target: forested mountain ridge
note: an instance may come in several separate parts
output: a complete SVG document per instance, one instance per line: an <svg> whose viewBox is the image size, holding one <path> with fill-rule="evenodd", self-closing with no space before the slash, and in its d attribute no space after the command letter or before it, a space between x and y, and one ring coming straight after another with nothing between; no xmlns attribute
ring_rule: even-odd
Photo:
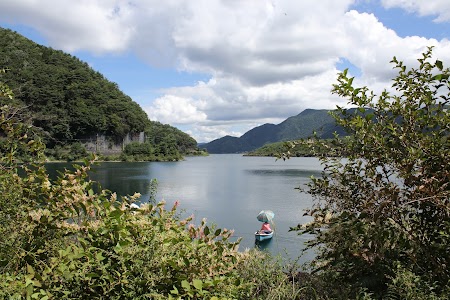
<svg viewBox="0 0 450 300"><path fill-rule="evenodd" d="M233 137L227 136L213 141L201 146L211 153L241 153L251 151L270 143L306 138L310 136L315 132L319 138L327 139L333 137L333 133L336 132L340 134L344 134L343 130L335 124L334 120L327 110L306 109L299 114L288 118L278 125L272 124L266 124L253 128L240 137Z"/></svg>
<svg viewBox="0 0 450 300"><path fill-rule="evenodd" d="M115 137L120 139L130 133L146 132L148 139L156 150L157 143L172 144L179 150L196 149L196 142L193 138L173 127L150 121L141 107L128 96L121 91L116 83L111 82L98 72L94 70L86 63L67 53L37 44L17 33L8 29L0 28L0 67L8 70L0 79L13 90L15 104L22 106L33 116L34 124L46 132L45 141L48 147L52 148L56 146L75 142L87 136L102 134ZM11 104L11 99L0 99L1 104Z"/></svg>

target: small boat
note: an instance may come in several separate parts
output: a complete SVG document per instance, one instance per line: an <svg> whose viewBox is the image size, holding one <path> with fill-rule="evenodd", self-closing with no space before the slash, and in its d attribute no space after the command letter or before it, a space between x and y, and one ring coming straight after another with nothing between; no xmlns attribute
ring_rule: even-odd
<svg viewBox="0 0 450 300"><path fill-rule="evenodd" d="M255 239L258 241L262 241L271 239L273 236L274 231L273 230L271 231L267 231L263 232L259 231L255 232Z"/></svg>

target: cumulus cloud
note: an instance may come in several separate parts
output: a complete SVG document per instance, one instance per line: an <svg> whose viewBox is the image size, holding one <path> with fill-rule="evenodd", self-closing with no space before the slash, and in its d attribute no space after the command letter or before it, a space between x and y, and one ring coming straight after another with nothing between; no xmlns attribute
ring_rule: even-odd
<svg viewBox="0 0 450 300"><path fill-rule="evenodd" d="M70 52L78 50L88 50L96 53L119 52L126 50L133 35L133 27L127 22L133 9L128 5L123 5L123 1L113 1L109 2L84 0L75 2L68 0L54 1L50 0L34 1L19 0L15 1L0 1L0 18L12 23L21 23L33 27L46 37L52 47Z"/></svg>
<svg viewBox="0 0 450 300"><path fill-rule="evenodd" d="M349 9L358 1L346 0L305 0L301 1L275 0L222 1L218 0L168 0L163 2L154 0L121 0L39 1L16 0L0 2L0 17L11 22L19 22L34 27L47 38L52 47L69 51L82 50L98 53L131 52L150 65L176 68L180 71L207 74L210 79L188 86L180 86L163 89L159 97L140 103L152 120L181 126L202 142L226 135L239 135L255 126L268 122L277 123L308 108L333 109L336 104L345 105L345 100L329 94L338 72L336 67L343 58L361 71L356 83L380 89L390 85L390 79L396 74L389 62L394 55L410 66L428 46L435 46L435 53L442 60L450 60L450 44L448 39L436 40L412 35L402 38L379 21L375 15ZM422 16L434 15L437 22L450 21L450 4L445 0L413 1L381 0L385 8L398 7Z"/></svg>
<svg viewBox="0 0 450 300"><path fill-rule="evenodd" d="M187 69L202 72L206 72L223 77L230 76L238 79L245 84L261 86L277 82L285 82L308 76L317 75L333 66L336 61L336 52L339 44L336 38L340 33L335 26L340 22L340 18L347 8L349 1L339 1L326 0L317 5L315 1L290 2L286 1L250 1L232 2L208 1L208 5L193 5L188 8L189 13L187 17L181 19L179 25L174 32L174 40L182 56L182 66Z"/></svg>
<svg viewBox="0 0 450 300"><path fill-rule="evenodd" d="M153 103L152 107L145 109L148 116L152 119L165 123L186 124L200 122L206 120L206 114L198 110L195 104L193 99L187 98L183 98L172 95L166 95L156 99Z"/></svg>
<svg viewBox="0 0 450 300"><path fill-rule="evenodd" d="M329 94L338 70L332 69L319 75L306 77L286 83L280 82L266 85L262 88L258 86L246 85L235 79L227 77L214 78L206 82L200 82L194 86L172 88L162 91L166 95L170 95L177 99L177 104L182 105L184 101L204 112L207 119L202 120L203 124L207 123L214 124L218 122L255 122L262 119L276 121L281 121L288 116L296 115L305 108L327 108L331 109L342 100ZM165 102L172 107L172 101L165 96L158 99L147 109L152 117L151 111L163 110ZM163 114L171 118L171 123L184 123L177 119L178 114L166 113L165 109ZM179 114L180 118L184 120L184 114Z"/></svg>
<svg viewBox="0 0 450 300"><path fill-rule="evenodd" d="M354 45L354 47L346 47L344 55L351 63L359 67L365 80L368 84L372 83L383 82L390 79L395 75L396 71L392 69L392 65L388 63L396 55L407 64L414 63L420 53L426 50L427 46L439 46L440 43L436 40L414 36L403 38L399 37L394 31L381 24L373 14L361 13L353 10L345 13L344 31L346 32L345 37L348 45Z"/></svg>
<svg viewBox="0 0 450 300"><path fill-rule="evenodd" d="M450 22L450 2L446 0L429 0L425 1L421 0L381 0L382 4L387 8L398 7L406 10L412 13L417 13L421 16L435 16L434 22Z"/></svg>

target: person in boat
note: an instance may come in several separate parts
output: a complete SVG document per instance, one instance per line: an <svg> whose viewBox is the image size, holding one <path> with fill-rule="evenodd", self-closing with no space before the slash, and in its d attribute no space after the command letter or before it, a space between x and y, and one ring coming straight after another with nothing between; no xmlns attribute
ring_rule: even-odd
<svg viewBox="0 0 450 300"><path fill-rule="evenodd" d="M269 223L268 222L264 222L262 225L262 226L259 232L261 233L265 233L268 234L272 232L272 230Z"/></svg>

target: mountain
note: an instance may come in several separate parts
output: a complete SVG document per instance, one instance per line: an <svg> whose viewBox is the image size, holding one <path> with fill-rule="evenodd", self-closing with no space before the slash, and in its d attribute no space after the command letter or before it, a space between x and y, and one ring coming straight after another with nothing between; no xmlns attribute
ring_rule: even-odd
<svg viewBox="0 0 450 300"><path fill-rule="evenodd" d="M329 110L323 110L307 109L295 116L290 117L278 125L270 124L266 124L253 128L240 137L233 137L229 136L223 137L202 145L202 148L206 149L209 153L241 153L251 151L269 143L306 138L317 132L317 136L321 138L332 138L335 131L340 134L344 134L343 130L335 124L334 120L329 114Z"/></svg>
<svg viewBox="0 0 450 300"><path fill-rule="evenodd" d="M14 92L14 103L9 99L0 99L0 105L8 104L22 107L33 117L34 125L43 129L47 148L52 148L68 145L96 135L103 135L112 140L121 140L130 134L135 135L145 131L147 143L152 144L152 148L160 152L173 146L181 153L185 153L197 148L197 142L193 138L173 127L150 121L147 115L139 105L121 91L116 83L108 81L103 75L93 69L86 63L67 53L37 44L12 30L0 28L0 69L7 69L6 73L0 74L0 81L9 86Z"/></svg>

